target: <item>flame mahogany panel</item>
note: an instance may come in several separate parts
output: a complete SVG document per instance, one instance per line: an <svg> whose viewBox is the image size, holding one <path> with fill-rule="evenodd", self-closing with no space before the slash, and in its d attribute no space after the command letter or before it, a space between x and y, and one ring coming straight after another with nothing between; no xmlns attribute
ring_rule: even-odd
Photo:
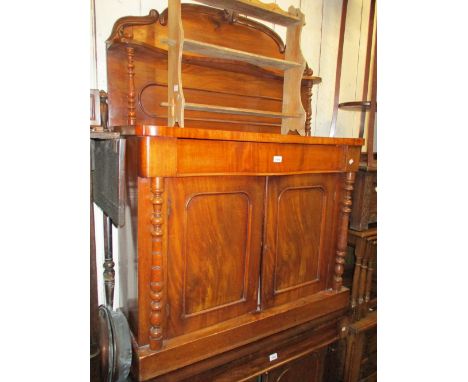
<svg viewBox="0 0 468 382"><path fill-rule="evenodd" d="M260 177L226 177L215 177L168 178L167 187L170 209L168 235L168 298L170 309L167 338L194 331L256 310L257 304L259 264L260 264L264 189L265 179Z"/></svg>
<svg viewBox="0 0 468 382"><path fill-rule="evenodd" d="M266 206L265 243L263 251L262 286L263 308L279 305L326 289L328 277L333 259L333 223L337 216L336 207L334 201L335 193L339 180L337 174L307 174L276 177L269 177Z"/></svg>

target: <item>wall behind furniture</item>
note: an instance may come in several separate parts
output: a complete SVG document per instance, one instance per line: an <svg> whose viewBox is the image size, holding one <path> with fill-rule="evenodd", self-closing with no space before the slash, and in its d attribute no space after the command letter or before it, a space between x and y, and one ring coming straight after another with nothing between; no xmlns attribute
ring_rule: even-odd
<svg viewBox="0 0 468 382"><path fill-rule="evenodd" d="M264 2L274 2L285 10L290 6L299 7L305 15L306 23L302 33L302 52L314 74L322 78L322 82L314 86L312 101L313 108L312 125L313 136L328 136L333 112L338 43L341 14L342 0L270 0ZM120 17L132 15L138 16L147 15L152 8L162 12L167 6L167 0L91 0L90 67L91 67L90 88L107 90L105 40L109 37L114 23ZM363 82L368 30L368 22L370 7L370 0L348 0L348 9L343 54L341 81L340 102L361 100ZM347 137L358 137L360 119L360 113L347 111L339 111L337 121L336 136ZM104 295L102 284L103 244L102 231L102 215L99 208L95 208L99 300L102 304ZM118 291L118 261L117 232L114 236L114 260L116 264L116 291ZM285 40L286 28L274 24L264 23L272 28ZM120 306L118 293L116 293L114 306ZM195 1L182 1L186 3L195 3Z"/></svg>

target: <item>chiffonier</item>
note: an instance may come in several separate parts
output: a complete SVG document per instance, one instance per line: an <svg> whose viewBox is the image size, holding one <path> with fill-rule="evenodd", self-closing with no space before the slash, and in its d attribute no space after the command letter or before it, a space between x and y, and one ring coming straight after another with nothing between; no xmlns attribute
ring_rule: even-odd
<svg viewBox="0 0 468 382"><path fill-rule="evenodd" d="M353 181L358 167L362 139L310 137L311 87L319 80L306 65L298 48L303 17L299 10L290 8L289 12L255 1L202 1L224 9L169 1L169 9L160 14L154 11L143 17L125 17L117 20L107 43L109 125L125 138L125 223L119 233L121 302L133 336L132 376L139 381L321 381L325 351L328 345L346 333L345 313L348 306L349 290L341 286ZM238 15L238 10L287 26L286 45L276 33L257 21Z"/></svg>

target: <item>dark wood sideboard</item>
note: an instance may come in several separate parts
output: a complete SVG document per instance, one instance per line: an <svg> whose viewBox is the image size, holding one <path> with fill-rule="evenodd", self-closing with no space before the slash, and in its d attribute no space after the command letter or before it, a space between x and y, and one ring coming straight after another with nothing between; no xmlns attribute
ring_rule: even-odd
<svg viewBox="0 0 468 382"><path fill-rule="evenodd" d="M166 34L167 17L152 10L149 16L124 18L117 21L108 43L109 125L126 139L125 193L125 225L119 232L121 301L133 335L132 377L138 381L297 381L321 381L326 346L347 334L346 314L350 291L341 285L354 178L358 168L362 139L314 137L280 133L281 123L276 116L246 115L200 111L186 112L184 128L167 126L167 109L160 105L167 99L167 54L157 37ZM181 58L186 96L215 103L219 97L230 106L281 112L283 79L277 71L217 58L209 60L185 53ZM208 36L210 42L284 58L284 44L273 31L249 19L206 6L182 5L186 36ZM311 85L311 74L306 72L302 87ZM311 109L305 98L305 111Z"/></svg>

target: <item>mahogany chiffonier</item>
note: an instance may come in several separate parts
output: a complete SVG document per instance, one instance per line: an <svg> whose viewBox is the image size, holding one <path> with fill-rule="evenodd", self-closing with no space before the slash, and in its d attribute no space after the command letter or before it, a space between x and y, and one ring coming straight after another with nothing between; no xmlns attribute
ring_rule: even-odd
<svg viewBox="0 0 468 382"><path fill-rule="evenodd" d="M363 139L310 137L310 87L317 78L305 70L305 62L272 30L235 12L198 5L186 5L171 1L175 13L151 11L148 16L118 19L107 43L109 125L126 139L125 192L125 225L119 232L121 303L133 336L132 377L139 381L320 381L323 373L323 361L327 346L347 333L345 319L350 291L341 284L353 185ZM304 20L296 9L285 12L272 8L266 10L288 25L288 41L301 35L293 33ZM181 37L189 49L207 45L211 57L184 51L172 57ZM183 25L183 33L171 38L171 25ZM216 56L221 49L228 49L230 59ZM292 97L282 91L289 86ZM257 10L268 6L258 2ZM224 2L226 6L242 2Z"/></svg>

